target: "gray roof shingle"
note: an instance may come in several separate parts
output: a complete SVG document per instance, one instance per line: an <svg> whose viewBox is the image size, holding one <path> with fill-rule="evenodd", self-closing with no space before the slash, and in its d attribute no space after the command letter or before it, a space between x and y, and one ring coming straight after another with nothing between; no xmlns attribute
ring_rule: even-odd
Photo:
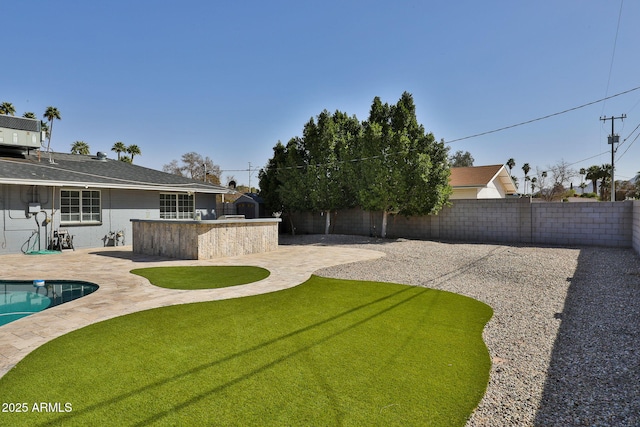
<svg viewBox="0 0 640 427"><path fill-rule="evenodd" d="M199 181L112 159L100 159L96 156L59 153L43 153L39 161L38 154L31 153L24 158L6 157L0 154L0 183L30 185L53 185L62 186L135 189L162 191L180 191L200 193L232 193L233 191L221 186ZM50 156L54 163L49 162Z"/></svg>

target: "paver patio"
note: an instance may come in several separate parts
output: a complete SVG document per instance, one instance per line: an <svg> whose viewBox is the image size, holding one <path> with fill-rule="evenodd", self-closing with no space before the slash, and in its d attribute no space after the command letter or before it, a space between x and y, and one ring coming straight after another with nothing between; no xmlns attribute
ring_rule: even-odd
<svg viewBox="0 0 640 427"><path fill-rule="evenodd" d="M352 248L292 245L279 247L277 251L266 253L199 261L161 258L134 254L129 246L67 251L60 254L44 255L31 255L13 254L0 256L3 280L81 280L98 284L100 288L92 294L20 319L0 327L0 378L30 352L50 340L69 332L100 321L135 312L170 305L235 298L281 290L301 284L316 270L335 265L374 259L384 256L382 252ZM267 268L271 273L268 278L255 283L218 289L196 290L176 290L161 288L151 285L145 278L129 273L132 269L149 267L186 265L245 265Z"/></svg>

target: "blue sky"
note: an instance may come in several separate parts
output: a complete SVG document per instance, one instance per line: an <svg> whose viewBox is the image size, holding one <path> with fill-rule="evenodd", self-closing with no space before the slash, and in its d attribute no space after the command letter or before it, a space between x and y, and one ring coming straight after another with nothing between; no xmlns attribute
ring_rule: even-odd
<svg viewBox="0 0 640 427"><path fill-rule="evenodd" d="M116 0L104 2L58 0L54 1L4 1L0 9L3 23L3 63L0 74L0 102L12 102L18 116L29 110L41 115L49 104L58 108L63 117L53 125L52 149L67 153L75 140L87 141L93 152L109 150L115 141L138 145L143 152L134 162L156 169L192 150L210 158L237 181L247 185L249 161L254 169L265 165L278 139L284 143L301 133L304 123L324 109L344 111L365 121L373 98L379 95L384 102L395 103L405 90L413 94L419 121L438 139L449 141L519 123L595 101L640 86L639 26L640 2L603 0L473 1L442 2L412 1L241 1L237 2ZM626 114L628 118L614 123L623 143L616 156L616 178L630 179L640 168L640 141L633 141L640 131L631 132L640 124L640 89L625 95L544 120L487 135L450 143L451 151L470 151L478 165L503 163L513 156L518 177L525 162L542 170L563 160L577 168L610 162L610 122L599 121L599 117ZM257 172L252 174L251 185L257 184Z"/></svg>

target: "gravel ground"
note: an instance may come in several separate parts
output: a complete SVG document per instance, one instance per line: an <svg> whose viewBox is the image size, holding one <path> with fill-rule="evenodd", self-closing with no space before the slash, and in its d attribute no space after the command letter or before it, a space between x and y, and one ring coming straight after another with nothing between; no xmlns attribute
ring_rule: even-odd
<svg viewBox="0 0 640 427"><path fill-rule="evenodd" d="M483 335L493 362L486 394L468 422L468 426L640 426L640 259L633 250L588 247L568 248L432 242L400 239L386 240L357 236L311 235L293 237L281 236L280 244L346 245L378 250L387 253L382 259L327 268L316 272L321 276L400 283L446 290L473 297L490 305L495 312Z"/></svg>

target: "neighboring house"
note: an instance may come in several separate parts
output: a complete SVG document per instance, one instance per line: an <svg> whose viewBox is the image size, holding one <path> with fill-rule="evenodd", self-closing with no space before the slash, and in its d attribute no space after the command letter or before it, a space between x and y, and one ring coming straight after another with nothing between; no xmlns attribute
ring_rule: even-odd
<svg viewBox="0 0 640 427"><path fill-rule="evenodd" d="M455 167L451 168L450 184L453 190L450 199L481 199L504 198L509 195L516 194L517 190L515 185L507 169L504 165L491 165L489 166L465 167Z"/></svg>
<svg viewBox="0 0 640 427"><path fill-rule="evenodd" d="M41 129L41 124L40 120L17 117L0 114L0 145L6 149L11 149L23 151L36 150L40 149L43 137Z"/></svg>
<svg viewBox="0 0 640 427"><path fill-rule="evenodd" d="M104 153L92 156L57 153L41 153L37 149L29 153L26 149L20 150L6 145L0 145L0 253L15 253L47 249L58 231L73 236L73 247L78 248L100 247L109 244L131 244L131 219L179 219L200 218L204 220L215 219L216 195L229 193L233 191L214 184L202 182L108 158Z"/></svg>

